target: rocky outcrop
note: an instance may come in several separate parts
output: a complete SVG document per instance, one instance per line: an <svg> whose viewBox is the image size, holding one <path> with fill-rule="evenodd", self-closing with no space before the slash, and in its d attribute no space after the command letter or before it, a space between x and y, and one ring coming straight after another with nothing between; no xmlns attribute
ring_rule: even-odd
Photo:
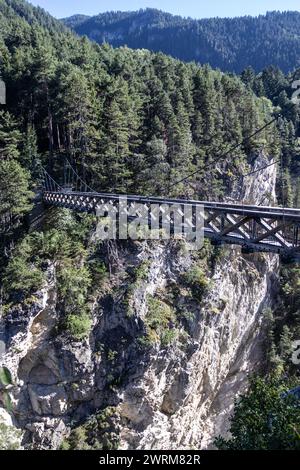
<svg viewBox="0 0 300 470"><path fill-rule="evenodd" d="M14 423L24 431L23 444L26 448L57 448L70 429L82 422L98 410L113 406L115 418L115 432L118 436L120 448L161 449L210 448L214 436L219 433L225 434L234 399L247 385L247 375L255 370L263 363L264 309L272 303L278 260L274 255L241 255L239 249L227 247L209 266L210 287L196 300L182 283L182 274L192 266L194 254L184 252L177 243L136 242L131 244L114 246L119 261L113 269L109 285L94 305L92 331L86 340L77 342L56 329L60 314L56 297L55 265L48 264L48 280L44 288L26 303L12 308L1 320L1 339L6 347L0 363L10 371L12 381L9 391L12 406L11 413ZM176 335L168 345L155 340L145 345L142 340L147 329L148 296L156 296L171 308L185 312L185 318L176 324ZM263 176L254 176L246 188L242 187L242 198L262 201L264 196L273 199L276 174L271 166ZM137 283L130 276L131 270L142 264L147 268ZM266 160L262 154L255 164L262 166ZM236 187L231 197L241 197Z"/></svg>
<svg viewBox="0 0 300 470"><path fill-rule="evenodd" d="M22 450L22 445L21 445L23 433L15 427L11 416L4 408L0 408L0 446L1 450Z"/></svg>
<svg viewBox="0 0 300 470"><path fill-rule="evenodd" d="M201 444L205 448L217 432L225 433L227 419L235 397L246 385L247 374L255 371L261 362L263 353L262 338L263 309L270 305L272 294L272 286L276 264L276 259L266 259L255 262L230 254L222 261L213 278L214 286L200 307L188 354L175 349L167 352L159 351L151 356L151 363L144 374L126 388L120 408L120 414L129 420L129 426L124 425L121 434L121 443L126 448L154 448L172 449L197 447ZM220 299L227 304L222 310L216 308Z"/></svg>

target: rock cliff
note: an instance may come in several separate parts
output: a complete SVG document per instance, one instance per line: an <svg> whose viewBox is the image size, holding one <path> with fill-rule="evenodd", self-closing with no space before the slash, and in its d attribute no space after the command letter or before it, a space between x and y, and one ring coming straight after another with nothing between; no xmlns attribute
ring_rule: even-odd
<svg viewBox="0 0 300 470"><path fill-rule="evenodd" d="M79 342L73 340L58 329L59 311L57 300L55 265L50 260L47 269L47 281L43 289L24 303L11 308L0 318L1 370L10 378L0 386L0 399L7 426L13 425L22 430L22 445L26 448L58 448L71 429L85 422L88 418L101 411L105 414L103 432L99 434L102 445L128 449L186 449L211 447L214 436L227 430L228 418L235 398L247 385L247 375L260 367L264 359L264 309L271 305L276 284L278 258L273 255L241 255L239 248L209 249L205 262L201 260L202 266L209 281L197 295L183 277L198 261L194 252L186 252L180 243L128 242L128 244L113 244L115 256L110 279L93 308L93 326L88 338ZM276 171L274 166L245 180L242 186L234 188L230 197L261 204L275 200ZM261 154L254 164L258 168L264 164L266 158ZM161 318L148 319L154 309L161 311ZM167 335L162 331L155 333L158 323L160 328L167 324Z"/></svg>

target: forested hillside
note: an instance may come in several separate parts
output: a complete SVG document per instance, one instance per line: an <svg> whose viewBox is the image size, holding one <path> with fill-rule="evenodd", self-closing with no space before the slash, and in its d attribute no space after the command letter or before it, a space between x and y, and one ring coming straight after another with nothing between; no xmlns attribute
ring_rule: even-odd
<svg viewBox="0 0 300 470"><path fill-rule="evenodd" d="M0 198L1 232L2 272L8 261L16 239L21 245L20 255L8 266L4 283L4 298L14 297L13 286L22 286L16 281L21 272L23 276L23 294L27 295L42 279L41 273L27 271L28 263L40 250L35 241L29 238L30 247L24 248L22 237L27 232L22 220L31 208L33 191L39 186L39 170L41 164L56 176L62 175L66 156L76 167L80 173L95 189L156 195L164 194L202 198L222 198L238 174L249 170L249 163L259 150L276 157L281 147L278 129L273 124L254 138L246 140L253 132L271 119L273 111L272 102L263 97L259 98L238 78L214 71L207 66L201 68L193 64L185 64L166 56L145 51L134 51L127 48L115 49L107 45L101 46L76 36L44 12L20 0L0 0L1 35L0 40L1 58L0 71L7 88L7 105L1 110L0 121ZM217 165L213 164L214 158L244 139L245 143ZM196 173L188 183L172 184L191 171ZM289 125L283 121L283 128Z"/></svg>
<svg viewBox="0 0 300 470"><path fill-rule="evenodd" d="M66 155L89 173L90 182L97 187L107 189L161 193L166 192L168 184L186 172L199 168L201 177L201 167L227 148L250 135L271 118L272 104L264 98L258 98L236 77L231 77L204 67L182 63L161 54L153 54L145 50L135 52L127 48L113 49L107 45L100 47L59 28L59 24L41 12L17 0L1 2L1 75L7 86L7 105L2 111L2 148L6 150L6 135L14 134L14 151L9 157L16 156L29 172L38 159L53 166L62 162L62 156ZM228 159L232 168L239 172L240 164L258 147L274 146L274 125L239 149ZM191 187L181 186L172 189L178 194L198 192L204 198L208 189L217 196L222 190L218 168L212 167L204 179L191 181ZM22 16L17 14L22 5Z"/></svg>
<svg viewBox="0 0 300 470"><path fill-rule="evenodd" d="M278 202L287 205L299 205L299 107L291 102L291 77L271 66L258 75L249 67L239 77L192 63L185 63L160 53L101 45L76 35L42 10L31 6L23 0L0 0L0 76L7 88L7 104L0 107L0 320L7 330L8 356L17 378L5 367L0 367L1 407L17 417L20 428L26 429L25 444L30 448L60 447L63 435L86 420L63 444L64 448L112 449L118 446L116 435L121 423L140 433L141 423L129 406L114 422L120 391L136 373L143 375L153 356L160 358L150 367L162 374L161 363L169 357L171 381L178 359L189 364L203 338L195 335L210 328L220 340L218 353L232 348L226 332L232 331L237 346L240 303L214 292L216 299L209 299L217 263L228 263L216 280L227 295L238 286L242 294L248 289L249 300L243 311L242 321L255 318L255 293L263 302L272 259L260 254L247 257L206 244L202 250L188 258L180 244L161 247L126 243L114 246L93 240L96 217L55 209L45 212L43 225L37 230L29 230L28 215L34 204L33 197L40 185L41 164L57 178L62 175L66 156L84 179L97 190L222 200L244 181L241 175L250 171L257 157L278 160ZM298 375L290 361L291 342L299 333L299 268L282 268L277 307L268 312L269 332L265 370L286 382L276 393L291 387L284 378ZM168 390L159 412L166 420L185 402ZM195 361L195 368L205 359L203 376L209 391L208 370L213 372L208 353L212 344L205 343ZM186 375L180 370L173 387L185 386ZM0 427L0 447L7 445L5 429ZM280 113L278 120L258 134L251 136ZM185 183L173 184L191 171L195 175ZM293 412L283 416L284 423L294 424ZM171 275L164 289L162 282L167 271ZM145 421L154 418L149 404ZM280 445L285 445L289 436L279 436ZM232 364L228 363L222 372L226 378ZM217 368L224 358L215 354ZM263 389L268 399L269 387L259 383ZM219 445L224 447L232 445L220 440ZM19 343L10 345L15 334ZM132 400L140 399L140 388ZM263 434L264 421L257 433ZM145 293L152 282L152 291Z"/></svg>
<svg viewBox="0 0 300 470"><path fill-rule="evenodd" d="M156 52L160 51L185 61L194 61L224 70L239 73L250 64L257 72L269 65L274 65L279 67L285 72L293 71L299 65L300 47L300 12L270 12L266 16L231 18L218 18L198 20L176 16L153 9L147 9L134 12L110 12L91 17L84 17L77 15L63 20L65 24L71 27L80 35L85 35L99 43L107 42L117 47L124 45L135 49L146 48Z"/></svg>

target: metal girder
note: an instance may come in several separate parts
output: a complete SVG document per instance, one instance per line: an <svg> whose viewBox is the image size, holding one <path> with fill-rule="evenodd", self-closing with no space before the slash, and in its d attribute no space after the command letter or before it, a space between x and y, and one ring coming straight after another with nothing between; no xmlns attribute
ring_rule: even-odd
<svg viewBox="0 0 300 470"><path fill-rule="evenodd" d="M283 247L288 248L290 248L289 247L284 238L280 235L277 232L282 229L286 228L292 224L290 223L282 223L278 225L275 227L270 226L264 219L257 219L256 222L262 227L266 230L265 233L262 234L254 240L254 243L258 243L263 240L269 237L270 236L274 237Z"/></svg>
<svg viewBox="0 0 300 470"><path fill-rule="evenodd" d="M238 230L246 239L250 239L250 238L249 234L240 228L252 219L249 216L243 217L239 220L234 219L234 217L229 215L226 215L226 220L228 220L230 224L230 225L225 228L220 234L221 237L226 235L232 232L234 232Z"/></svg>
<svg viewBox="0 0 300 470"><path fill-rule="evenodd" d="M127 205L123 209L125 213L139 204L149 211L149 220L156 220L164 214L171 224L173 220L172 216L166 214L165 207L177 204L190 205L194 208L200 205L204 207L205 237L220 242L239 245L254 251L262 251L286 254L297 253L300 258L300 240L298 235L300 224L300 209L253 206L246 205L214 202L134 196L100 193L69 192L57 190L44 190L43 199L46 204L68 208L76 211L95 212L100 204L105 204L109 208L113 207L117 212L117 203L126 197ZM157 205L158 209L151 211L151 204ZM189 224L193 224L194 218ZM51 186L55 186L53 181Z"/></svg>

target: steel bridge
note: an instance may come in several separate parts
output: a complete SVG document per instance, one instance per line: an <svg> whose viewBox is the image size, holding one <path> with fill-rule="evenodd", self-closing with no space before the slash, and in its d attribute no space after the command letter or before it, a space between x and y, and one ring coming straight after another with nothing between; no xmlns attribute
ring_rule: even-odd
<svg viewBox="0 0 300 470"><path fill-rule="evenodd" d="M268 252L280 254L284 260L300 262L300 239L299 235L300 219L300 209L261 206L227 203L153 197L134 195L126 195L96 192L85 183L72 168L72 175L67 185L60 186L44 169L43 188L43 201L46 205L66 208L80 212L96 213L100 205L106 205L107 209L112 207L117 208L120 200L125 198L128 212L136 205L142 205L148 213L150 223L152 217L158 216L151 213L153 206L159 207L160 217L167 207L171 207L175 205L190 206L194 213L200 206L204 212L204 236L217 245L227 244L242 246L242 253Z"/></svg>

